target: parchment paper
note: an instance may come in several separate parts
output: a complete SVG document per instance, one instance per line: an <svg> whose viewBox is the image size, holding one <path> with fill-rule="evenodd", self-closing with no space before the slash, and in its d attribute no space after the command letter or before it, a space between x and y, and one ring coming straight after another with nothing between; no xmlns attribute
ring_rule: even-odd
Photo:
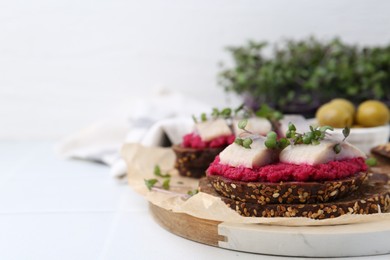
<svg viewBox="0 0 390 260"><path fill-rule="evenodd" d="M198 188L198 180L179 176L177 172L173 167L175 159L175 154L170 148L150 147L145 147L138 144L126 144L122 150L122 156L125 160L127 164L128 174L128 183L134 190L144 196L149 202L167 210L179 213L185 213L200 218L218 221L234 223L257 223L273 225L294 226L309 226L332 225L351 224L375 221L390 220L390 213L382 213L367 215L354 215L348 214L333 219L317 220L301 217L288 218L280 217L271 218L255 217L243 217L230 208L219 198L201 192L189 198L183 198L189 191ZM154 169L155 165L159 165L163 173L168 172L171 174L170 189L171 193L166 193L158 191L149 191L146 186L144 180L152 178L163 179L154 176Z"/></svg>

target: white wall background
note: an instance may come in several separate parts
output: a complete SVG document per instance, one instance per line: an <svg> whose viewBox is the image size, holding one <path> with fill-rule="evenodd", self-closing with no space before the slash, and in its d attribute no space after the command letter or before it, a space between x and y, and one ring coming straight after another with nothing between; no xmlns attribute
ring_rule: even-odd
<svg viewBox="0 0 390 260"><path fill-rule="evenodd" d="M390 1L327 0L316 1L308 0L211 0L160 0L134 1L102 0L98 1L76 0L58 0L14 1L0 0L0 139L55 138L73 131L103 116L109 115L113 108L129 99L150 94L156 87L165 86L219 105L226 103L225 95L216 82L219 61L228 59L224 46L242 44L248 39L275 41L289 37L299 38L311 35L326 39L338 35L347 42L363 44L385 44L390 42Z"/></svg>

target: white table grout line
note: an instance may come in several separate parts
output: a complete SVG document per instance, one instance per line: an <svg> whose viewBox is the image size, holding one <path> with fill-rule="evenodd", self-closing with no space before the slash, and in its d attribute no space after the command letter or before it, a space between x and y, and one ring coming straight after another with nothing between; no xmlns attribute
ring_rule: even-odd
<svg viewBox="0 0 390 260"><path fill-rule="evenodd" d="M115 236L115 232L117 229L121 214L122 213L128 211L122 211L122 204L125 202L127 194L125 190L123 191L122 191L120 199L118 205L118 209L116 210L109 228L108 234L105 239L102 250L101 251L98 257L99 260L103 260L108 259L107 256L109 252L112 242L112 241Z"/></svg>

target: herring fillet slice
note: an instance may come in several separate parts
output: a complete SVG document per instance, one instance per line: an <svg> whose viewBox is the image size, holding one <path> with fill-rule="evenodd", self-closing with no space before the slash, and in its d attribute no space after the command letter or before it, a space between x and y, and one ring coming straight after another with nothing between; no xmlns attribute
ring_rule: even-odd
<svg viewBox="0 0 390 260"><path fill-rule="evenodd" d="M264 118L255 117L254 117L246 119L248 120L245 129L255 134L265 135L272 130L272 126L269 120L268 120ZM238 122L241 121L236 119L234 120L233 121L234 131L236 136L238 136L243 133L244 133L244 130L238 128Z"/></svg>
<svg viewBox="0 0 390 260"><path fill-rule="evenodd" d="M235 143L233 143L223 150L220 154L220 163L228 165L235 167L242 166L248 168L253 168L253 166L261 166L269 164L274 161L274 153L271 149L267 149L264 145L264 140L258 139L253 141L250 149L241 146Z"/></svg>
<svg viewBox="0 0 390 260"><path fill-rule="evenodd" d="M232 133L231 129L229 127L224 119L218 119L214 120L210 120L205 122L196 123L195 128L202 140L203 141L210 141L215 138L221 136L231 135Z"/></svg>
<svg viewBox="0 0 390 260"><path fill-rule="evenodd" d="M351 144L347 142L341 142L341 149L340 153L336 154L332 148L339 142L328 140L323 140L320 144L316 145L307 145L303 144L288 146L281 152L279 157L281 162L295 164L305 164L314 165L326 163L331 161L349 159L359 157L365 158L366 156L363 152Z"/></svg>

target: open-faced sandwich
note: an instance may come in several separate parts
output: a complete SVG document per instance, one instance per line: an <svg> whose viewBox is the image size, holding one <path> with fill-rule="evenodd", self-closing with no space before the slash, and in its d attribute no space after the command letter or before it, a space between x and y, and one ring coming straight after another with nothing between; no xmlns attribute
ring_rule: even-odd
<svg viewBox="0 0 390 260"><path fill-rule="evenodd" d="M388 211L390 207L390 190L386 183L377 183L367 178L367 167L365 163L365 154L344 140L350 132L348 128L343 131L344 139L338 140L329 137L327 131L333 129L329 127L315 128L311 127L309 132L303 134L297 133L294 125L290 125L285 138L278 138L275 132L269 133L266 138L255 135L246 130L246 122L240 122L240 128L244 130L247 136L237 138L235 142L221 152L207 170L207 177L200 182L200 190L220 197L230 207L243 216L264 217L296 217L301 216L316 219L332 218L345 214L367 214Z"/></svg>
<svg viewBox="0 0 390 260"><path fill-rule="evenodd" d="M220 110L214 109L211 115L207 116L204 112L199 118L194 118L194 130L190 133L184 136L181 144L172 146L176 156L175 168L179 171L179 175L198 178L205 176L206 170L210 164L221 151L234 142L236 136L242 133L243 130L236 127L238 121L243 118L247 118L247 128L254 133L261 135L265 135L272 130L276 130L278 114L268 108L259 110L257 114L241 106L234 110L227 108Z"/></svg>

